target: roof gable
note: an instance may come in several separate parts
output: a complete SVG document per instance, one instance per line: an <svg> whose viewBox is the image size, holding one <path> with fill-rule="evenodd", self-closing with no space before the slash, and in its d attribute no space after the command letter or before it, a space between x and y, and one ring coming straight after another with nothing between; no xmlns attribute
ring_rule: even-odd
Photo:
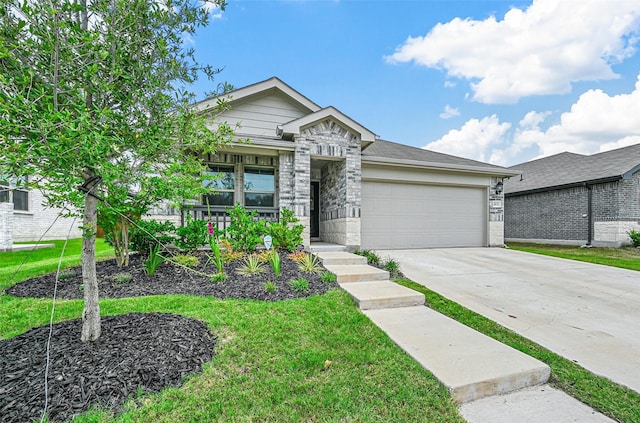
<svg viewBox="0 0 640 423"><path fill-rule="evenodd" d="M338 110L330 106L286 123L282 125L278 126L278 134L282 136L293 135L300 135L302 130L313 125L328 119L332 119L357 135L363 144L368 144L374 142L377 138L375 134Z"/></svg>
<svg viewBox="0 0 640 423"><path fill-rule="evenodd" d="M313 112L321 109L318 105L276 77L273 77L266 80L234 90L221 96L204 100L195 104L194 107L198 110L205 110L216 105L219 100L225 101L230 104L244 100L254 96L259 96L271 93L281 93L290 98L291 101L308 112Z"/></svg>

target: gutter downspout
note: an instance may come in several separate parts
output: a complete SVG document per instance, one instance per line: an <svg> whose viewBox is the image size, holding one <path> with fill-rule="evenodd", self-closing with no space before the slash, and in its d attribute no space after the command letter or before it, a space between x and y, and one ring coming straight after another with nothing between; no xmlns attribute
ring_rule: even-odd
<svg viewBox="0 0 640 423"><path fill-rule="evenodd" d="M593 193L591 185L585 184L588 191L588 208L587 212L588 224L588 238L585 247L592 247L592 226L593 222L592 209L592 205Z"/></svg>

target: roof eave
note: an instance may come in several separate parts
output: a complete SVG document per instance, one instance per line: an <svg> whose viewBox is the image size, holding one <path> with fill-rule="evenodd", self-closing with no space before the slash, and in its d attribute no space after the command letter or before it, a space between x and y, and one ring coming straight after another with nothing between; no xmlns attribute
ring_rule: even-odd
<svg viewBox="0 0 640 423"><path fill-rule="evenodd" d="M504 195L508 197L513 196L531 194L537 193L578 187L605 183L618 181L622 179L629 179L622 175L617 175L608 177L570 183L552 186L535 188L526 190L509 192L505 191Z"/></svg>
<svg viewBox="0 0 640 423"><path fill-rule="evenodd" d="M362 156L362 164L372 164L390 166L396 166L416 168L427 169L440 170L463 171L502 177L510 177L520 175L521 172L512 170L489 167L467 165L455 164L451 164L402 159L393 159L381 157L370 157Z"/></svg>

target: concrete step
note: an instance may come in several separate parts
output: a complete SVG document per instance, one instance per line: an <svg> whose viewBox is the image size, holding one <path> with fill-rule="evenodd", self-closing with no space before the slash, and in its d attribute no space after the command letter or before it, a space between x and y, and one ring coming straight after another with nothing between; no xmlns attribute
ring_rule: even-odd
<svg viewBox="0 0 640 423"><path fill-rule="evenodd" d="M424 305L425 299L425 295L395 283L388 281L368 281L364 282L352 282L339 285L356 300L361 310L368 310L386 308L392 308L418 306Z"/></svg>
<svg viewBox="0 0 640 423"><path fill-rule="evenodd" d="M309 249L309 251L314 253L325 252L339 252L346 251L346 246L342 245L322 242L311 242Z"/></svg>
<svg viewBox="0 0 640 423"><path fill-rule="evenodd" d="M325 265L325 268L336 275L338 283L361 282L368 281L385 280L389 280L389 272L367 265Z"/></svg>
<svg viewBox="0 0 640 423"><path fill-rule="evenodd" d="M465 403L490 396L504 394L528 387L546 383L550 374L550 368L545 364L497 341L467 327L427 307L418 306L389 309L367 310L362 311L397 344L444 384L458 403Z"/></svg>
<svg viewBox="0 0 640 423"><path fill-rule="evenodd" d="M324 266L331 265L355 265L357 264L366 265L367 261L366 257L350 253L344 252L318 252L316 255L321 259Z"/></svg>

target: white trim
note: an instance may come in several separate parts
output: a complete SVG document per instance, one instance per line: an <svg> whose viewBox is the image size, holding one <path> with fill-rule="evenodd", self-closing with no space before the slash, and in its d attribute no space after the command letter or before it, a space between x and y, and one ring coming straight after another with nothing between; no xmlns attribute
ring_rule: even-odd
<svg viewBox="0 0 640 423"><path fill-rule="evenodd" d="M378 138L375 134L338 110L332 106L330 106L320 110L289 122L283 125L278 126L277 131L278 135L299 135L302 129L324 120L330 117L341 123L351 130L359 135L362 143L372 143Z"/></svg>

